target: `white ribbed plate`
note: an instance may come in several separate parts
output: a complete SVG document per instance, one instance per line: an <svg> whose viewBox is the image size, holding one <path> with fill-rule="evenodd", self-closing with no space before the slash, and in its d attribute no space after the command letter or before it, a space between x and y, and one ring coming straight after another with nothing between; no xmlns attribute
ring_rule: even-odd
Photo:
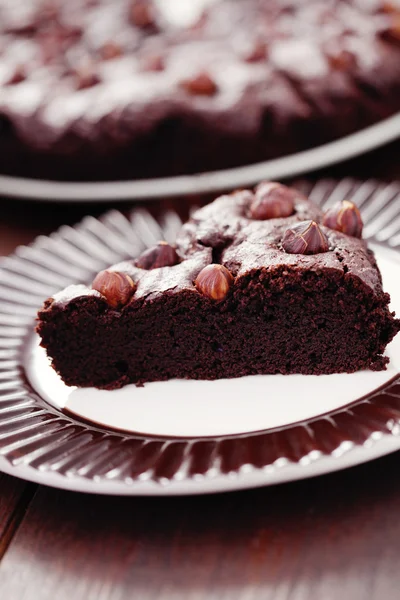
<svg viewBox="0 0 400 600"><path fill-rule="evenodd" d="M67 388L54 373L37 347L37 339L33 332L36 311L46 297L73 282L90 282L96 272L111 264L136 255L159 239L173 240L180 225L179 217L173 212L165 213L160 225L145 211L136 210L127 217L113 210L98 220L89 216L75 227L64 227L48 237L40 236L30 247L21 247L0 262L0 470L40 483L76 490L112 494L160 494L199 493L246 488L307 477L357 464L400 448L400 337L387 348L392 363L387 371L325 376L261 376L213 382L173 381L149 384L142 388L131 386L113 392ZM324 180L309 188L304 184L298 184L316 203L326 206L341 198L351 198L360 206L365 224L365 234L375 251L384 276L385 287L392 295L393 308L400 312L400 186L347 180L337 183Z"/></svg>

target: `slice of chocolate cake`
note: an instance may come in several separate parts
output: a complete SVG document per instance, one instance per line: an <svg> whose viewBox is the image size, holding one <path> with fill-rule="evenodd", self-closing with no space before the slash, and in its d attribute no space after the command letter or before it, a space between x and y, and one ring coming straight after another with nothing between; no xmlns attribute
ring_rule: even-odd
<svg viewBox="0 0 400 600"><path fill-rule="evenodd" d="M400 323L388 309L389 295L383 292L380 273L372 252L361 238L362 222L357 206L347 201L334 206L325 214L298 192L275 183L263 182L254 191L240 191L220 198L197 212L181 230L174 247L162 241L135 260L124 262L98 274L91 287L80 285L71 286L47 300L39 313L38 333L55 369L67 385L117 388L131 382L138 383L176 378L212 379L257 374L291 373L322 374L384 369L389 359L382 355L386 346L400 328Z"/></svg>

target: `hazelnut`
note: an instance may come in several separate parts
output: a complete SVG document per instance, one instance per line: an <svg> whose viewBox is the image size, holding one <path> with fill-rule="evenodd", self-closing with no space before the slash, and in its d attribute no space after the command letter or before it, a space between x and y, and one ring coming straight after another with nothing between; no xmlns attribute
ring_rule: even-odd
<svg viewBox="0 0 400 600"><path fill-rule="evenodd" d="M202 72L192 78L181 81L180 86L184 89L189 93L193 95L212 96L217 92L218 88L216 84L212 78L206 72Z"/></svg>
<svg viewBox="0 0 400 600"><path fill-rule="evenodd" d="M343 71L356 66L357 61L355 55L347 50L341 49L336 52L327 54L328 61L332 68L341 71Z"/></svg>
<svg viewBox="0 0 400 600"><path fill-rule="evenodd" d="M229 270L222 265L216 264L210 264L203 268L198 275L195 281L196 288L201 293L212 300L221 301L225 299L234 280L234 279Z"/></svg>
<svg viewBox="0 0 400 600"><path fill-rule="evenodd" d="M164 241L160 241L157 245L147 250L139 257L135 260L134 264L139 268L149 270L162 267L173 266L179 263L179 257L174 247L173 247Z"/></svg>
<svg viewBox="0 0 400 600"><path fill-rule="evenodd" d="M345 200L335 203L325 214L322 223L331 229L333 229L354 237L361 238L363 226L362 219L358 207L350 201Z"/></svg>
<svg viewBox="0 0 400 600"><path fill-rule="evenodd" d="M98 273L92 284L92 288L96 290L105 297L109 305L114 308L119 308L127 304L135 290L135 284L129 276L123 273L105 270Z"/></svg>
<svg viewBox="0 0 400 600"><path fill-rule="evenodd" d="M390 20L391 21L386 28L381 31L381 37L386 41L397 44L400 44L400 13L395 13Z"/></svg>
<svg viewBox="0 0 400 600"><path fill-rule="evenodd" d="M303 254L307 255L327 252L329 248L328 240L326 236L315 221L310 220L301 222L286 230L282 242L283 249L288 253L295 254Z"/></svg>
<svg viewBox="0 0 400 600"><path fill-rule="evenodd" d="M142 29L157 29L156 24L156 17L154 8L152 4L149 0L132 0L129 10L129 19L132 25Z"/></svg>
<svg viewBox="0 0 400 600"><path fill-rule="evenodd" d="M400 10L398 3L396 0L392 1L388 0L384 1L381 8L383 12L388 13L398 13Z"/></svg>
<svg viewBox="0 0 400 600"><path fill-rule="evenodd" d="M263 220L274 218L288 217L294 213L294 200L298 194L296 191L278 183L265 181L258 185L256 189L254 199L250 206L250 217L254 219Z"/></svg>
<svg viewBox="0 0 400 600"><path fill-rule="evenodd" d="M122 55L122 51L121 47L117 44L111 41L106 43L101 47L100 52L101 55L104 60L111 60L119 57Z"/></svg>

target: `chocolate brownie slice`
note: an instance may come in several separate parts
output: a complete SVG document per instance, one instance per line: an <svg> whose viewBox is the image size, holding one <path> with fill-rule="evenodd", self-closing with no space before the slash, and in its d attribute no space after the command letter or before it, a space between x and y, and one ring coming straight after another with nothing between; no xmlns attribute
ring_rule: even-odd
<svg viewBox="0 0 400 600"><path fill-rule="evenodd" d="M161 242L136 259L120 263L97 275L91 288L84 285L70 286L47 301L39 313L38 332L55 369L68 385L117 388L131 382L138 383L176 378L213 379L254 374L291 373L322 374L384 369L389 359L383 356L386 345L400 329L400 321L388 310L389 295L383 292L380 273L372 253L361 238L362 222L356 205L346 201L332 207L326 214L295 190L264 181L254 191L241 191L221 197L197 212L181 230L174 246Z"/></svg>
<svg viewBox="0 0 400 600"><path fill-rule="evenodd" d="M294 152L346 135L400 110L400 10L396 1L378 0L90 0L32 0L28 2L0 0L0 170L5 173L53 179L118 179L184 173L235 166Z"/></svg>

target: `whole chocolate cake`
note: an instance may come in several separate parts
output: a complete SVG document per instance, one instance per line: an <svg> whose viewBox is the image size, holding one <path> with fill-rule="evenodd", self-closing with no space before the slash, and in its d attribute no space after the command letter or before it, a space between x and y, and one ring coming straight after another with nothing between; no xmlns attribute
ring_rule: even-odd
<svg viewBox="0 0 400 600"><path fill-rule="evenodd" d="M322 374L384 369L389 359L383 356L386 345L400 329L400 321L388 310L389 295L383 292L380 273L372 253L362 239L362 221L357 207L349 201L340 202L324 214L297 191L276 183L264 182L253 191L241 191L221 197L197 212L181 230L174 246L161 242L134 260L121 263L97 274L92 286L72 285L48 300L40 311L37 331L55 369L68 385L116 388L132 382L139 383L176 378L214 379L255 374L291 373Z"/></svg>
<svg viewBox="0 0 400 600"><path fill-rule="evenodd" d="M0 0L0 170L4 173L59 179L115 179L184 173L239 165L289 153L346 135L400 110L400 9L398 3L381 0L141 0L14 0Z"/></svg>

